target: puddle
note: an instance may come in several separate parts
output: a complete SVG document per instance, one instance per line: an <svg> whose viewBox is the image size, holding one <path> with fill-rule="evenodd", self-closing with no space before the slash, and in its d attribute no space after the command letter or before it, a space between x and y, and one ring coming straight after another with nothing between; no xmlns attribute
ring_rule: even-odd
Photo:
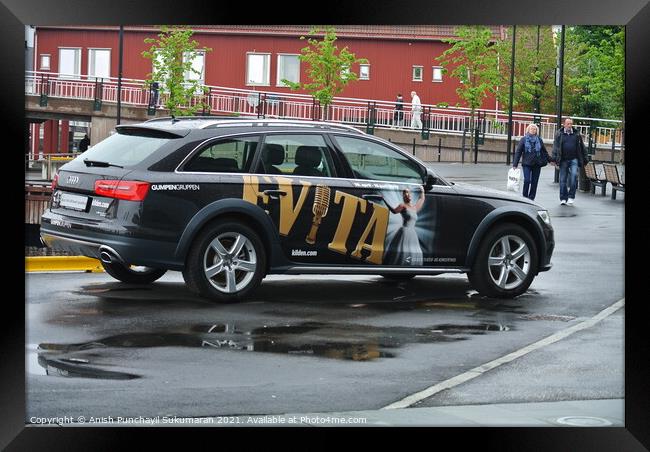
<svg viewBox="0 0 650 452"><path fill-rule="evenodd" d="M510 325L494 323L441 324L418 328L402 327L380 327L365 325L316 322L303 322L295 324L264 325L256 328L245 328L235 324L197 324L187 328L174 331L131 333L115 335L88 342L72 344L41 343L37 350L39 367L46 369L46 374L70 377L123 379L139 378L135 375L94 368L89 358L101 356L101 349L111 348L189 347L321 357L340 360L363 361L396 357L394 350L410 344L444 342L465 340L474 335L513 330ZM75 357L74 353L83 352L83 358ZM91 349L93 353L85 353Z"/></svg>

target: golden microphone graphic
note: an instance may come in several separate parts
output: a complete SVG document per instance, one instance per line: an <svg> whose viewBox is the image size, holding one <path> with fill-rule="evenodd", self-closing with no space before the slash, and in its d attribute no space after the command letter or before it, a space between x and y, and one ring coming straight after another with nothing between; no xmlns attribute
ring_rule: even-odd
<svg viewBox="0 0 650 452"><path fill-rule="evenodd" d="M312 225L309 233L305 240L310 244L314 244L319 226L323 217L325 217L327 213L330 200L330 188L322 184L318 184L315 189L315 194L313 207L312 211L314 215Z"/></svg>

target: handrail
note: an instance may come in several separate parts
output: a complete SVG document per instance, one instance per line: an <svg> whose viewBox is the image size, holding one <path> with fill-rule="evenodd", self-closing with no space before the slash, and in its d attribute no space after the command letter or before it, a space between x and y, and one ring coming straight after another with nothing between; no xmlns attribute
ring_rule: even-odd
<svg viewBox="0 0 650 452"><path fill-rule="evenodd" d="M236 113L257 115L263 117L274 118L323 120L324 107L311 95L291 92L283 92L204 85L208 94L198 94L188 103L192 105L203 99L208 104L210 113ZM72 98L113 103L117 101L117 78L113 77L99 79L85 75L63 74L40 71L26 71L25 94L64 98ZM370 124L374 127L392 127L396 101L334 97L327 111L327 121L363 126ZM421 104L422 112L427 114L426 129L451 134L462 134L467 128L467 119L471 110L465 107ZM588 123L593 125L575 124L586 137L590 130L595 130L595 146L614 143L614 147L623 146L622 121L613 119L574 117L575 121ZM513 136L523 136L527 125L538 118L541 122L540 136L546 140L552 140L556 130L555 115L513 111ZM145 80L123 78L121 100L125 105L150 106L150 91ZM486 109L476 109L486 120L482 123L484 136L503 137L507 135L508 113L502 110ZM403 125L410 124L412 113L412 102L403 102ZM167 95L161 90L155 103L157 107L163 105Z"/></svg>

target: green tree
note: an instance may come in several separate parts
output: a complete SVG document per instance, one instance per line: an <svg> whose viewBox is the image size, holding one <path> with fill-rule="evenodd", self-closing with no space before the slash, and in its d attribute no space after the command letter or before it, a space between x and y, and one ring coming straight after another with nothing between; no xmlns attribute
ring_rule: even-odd
<svg viewBox="0 0 650 452"><path fill-rule="evenodd" d="M153 69L147 80L148 87L154 82L159 82L168 95L163 103L173 116L192 115L206 106L202 96L196 98L196 94L205 94L207 90L196 77L202 74L192 66L193 61L199 51L208 52L213 49L207 48L199 48L199 42L192 40L193 30L183 26L162 26L157 39L147 38L143 41L148 44L153 44L149 49L142 52L143 57L151 60Z"/></svg>
<svg viewBox="0 0 650 452"><path fill-rule="evenodd" d="M565 91L567 95L567 109L577 116L596 117L611 119L623 119L624 111L624 84L625 68L624 64L625 44L625 32L623 27L617 26L577 26L567 28L567 47L576 49L565 59Z"/></svg>
<svg viewBox="0 0 650 452"><path fill-rule="evenodd" d="M557 61L557 50L553 37L553 32L551 26L518 26L516 34L513 104L519 111L535 112L549 114L553 114L555 110L555 72ZM498 43L501 74L500 93L509 93L511 56L512 50L512 31L510 27L507 33L509 37Z"/></svg>
<svg viewBox="0 0 650 452"><path fill-rule="evenodd" d="M282 82L293 90L303 89L308 92L323 105L325 112L335 96L341 92L349 83L358 79L357 74L351 70L353 65L358 63L365 64L368 60L361 58L357 59L354 53L349 52L348 47L339 49L335 43L337 39L334 27L326 27L322 40L302 36L300 40L307 40L308 45L301 49L300 61L308 64L308 73L309 83L296 83L282 78ZM314 36L322 32L314 27L307 35Z"/></svg>
<svg viewBox="0 0 650 452"><path fill-rule="evenodd" d="M456 38L444 41L453 45L436 59L441 63L444 72L448 72L450 67L454 67L450 75L460 80L461 85L456 91L458 95L470 109L470 130L474 127L475 112L482 104L489 94L503 96L503 90L496 90L501 81L499 55L499 46L495 45L491 28L483 26L462 26L455 29ZM473 145L473 135L470 147Z"/></svg>

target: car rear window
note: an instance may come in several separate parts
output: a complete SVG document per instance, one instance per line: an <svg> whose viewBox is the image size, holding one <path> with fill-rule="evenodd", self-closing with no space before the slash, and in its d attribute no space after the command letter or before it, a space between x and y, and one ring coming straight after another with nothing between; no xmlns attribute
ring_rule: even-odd
<svg viewBox="0 0 650 452"><path fill-rule="evenodd" d="M112 164L123 166L131 166L139 163L169 142L171 138L130 134L115 133L104 140L91 147L79 157L83 159L106 162Z"/></svg>

